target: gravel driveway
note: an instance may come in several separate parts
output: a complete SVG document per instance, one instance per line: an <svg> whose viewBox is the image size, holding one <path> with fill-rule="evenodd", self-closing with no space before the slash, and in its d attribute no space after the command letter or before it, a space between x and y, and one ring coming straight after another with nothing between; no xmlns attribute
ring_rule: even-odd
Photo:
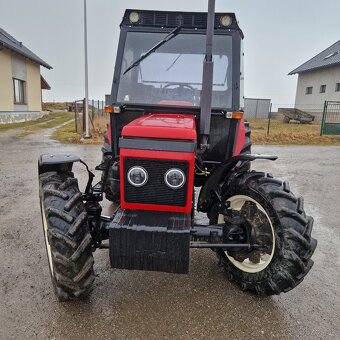
<svg viewBox="0 0 340 340"><path fill-rule="evenodd" d="M87 301L60 303L55 298L50 281L41 224L38 197L37 160L40 153L67 151L77 153L93 168L100 162L100 146L64 146L48 138L52 130L44 130L21 139L15 137L16 131L0 133L0 176L1 180L0 219L0 339L231 339L340 339L340 276L339 271L340 227L340 147L280 146L258 146L253 149L258 153L276 154L280 157L276 162L258 161L252 168L271 172L277 177L289 180L294 193L304 195L306 211L315 218L314 236L319 242L314 256L315 266L302 284L287 294L265 298L259 298L249 293L243 293L233 284L229 282L217 264L214 254L208 250L192 250L189 275L176 275L111 269L107 252L103 250L95 252L95 266L96 280L94 292ZM84 188L86 172L77 164L75 168L82 178L81 183Z"/></svg>

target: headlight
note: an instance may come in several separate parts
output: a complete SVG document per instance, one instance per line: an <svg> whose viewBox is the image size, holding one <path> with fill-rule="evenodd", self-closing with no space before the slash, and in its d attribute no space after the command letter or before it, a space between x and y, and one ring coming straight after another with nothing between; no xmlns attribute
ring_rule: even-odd
<svg viewBox="0 0 340 340"><path fill-rule="evenodd" d="M138 12L131 12L129 16L129 19L131 23L135 24L139 21L140 17Z"/></svg>
<svg viewBox="0 0 340 340"><path fill-rule="evenodd" d="M143 167L137 166L130 168L127 175L127 178L130 184L136 187L140 187L144 185L145 185L148 180L148 174L146 170Z"/></svg>
<svg viewBox="0 0 340 340"><path fill-rule="evenodd" d="M232 18L230 16L226 15L224 17L223 15L220 19L221 25L225 27L227 27L231 25L232 23Z"/></svg>
<svg viewBox="0 0 340 340"><path fill-rule="evenodd" d="M168 170L165 175L164 179L167 186L173 189L177 189L182 187L185 183L186 179L184 172L182 170L173 168L173 169Z"/></svg>

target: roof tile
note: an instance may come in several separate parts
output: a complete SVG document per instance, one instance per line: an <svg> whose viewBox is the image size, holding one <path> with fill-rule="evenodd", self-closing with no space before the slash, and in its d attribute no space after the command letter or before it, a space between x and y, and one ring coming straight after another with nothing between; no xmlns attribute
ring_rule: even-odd
<svg viewBox="0 0 340 340"><path fill-rule="evenodd" d="M4 30L0 27L0 47L1 45L29 59L49 69L53 68L52 67L27 48L20 42L18 41Z"/></svg>
<svg viewBox="0 0 340 340"><path fill-rule="evenodd" d="M289 73L289 75L291 75L305 72L328 67L340 64L340 40L335 43L317 55L300 66Z"/></svg>

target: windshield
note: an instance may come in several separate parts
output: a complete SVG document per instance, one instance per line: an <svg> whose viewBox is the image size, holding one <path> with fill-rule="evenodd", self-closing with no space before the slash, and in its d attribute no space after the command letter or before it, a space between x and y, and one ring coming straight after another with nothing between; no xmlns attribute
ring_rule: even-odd
<svg viewBox="0 0 340 340"><path fill-rule="evenodd" d="M166 34L162 33L128 32L126 40L122 64L122 70L119 85L117 101L123 103L161 105L194 106L199 107L202 87L203 67L203 61L205 57L206 36L199 34L179 34L155 51L124 75L125 70L146 52L164 38ZM214 35L214 56L213 98L212 107L225 109L232 107L232 95L231 91L232 71L231 63L232 47L232 36Z"/></svg>

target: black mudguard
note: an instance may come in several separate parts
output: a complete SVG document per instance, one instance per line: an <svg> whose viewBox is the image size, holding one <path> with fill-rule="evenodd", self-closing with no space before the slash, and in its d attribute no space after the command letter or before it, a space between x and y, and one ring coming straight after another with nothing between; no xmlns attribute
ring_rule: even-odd
<svg viewBox="0 0 340 340"><path fill-rule="evenodd" d="M39 157L38 165L38 169L39 175L43 173L49 172L52 171L72 171L73 163L78 162L80 161L80 157L76 155L72 154L44 154Z"/></svg>
<svg viewBox="0 0 340 340"><path fill-rule="evenodd" d="M247 171L249 162L253 161L257 159L265 159L274 161L278 158L277 156L265 155L261 155L242 154L233 157L226 161L221 163L211 174L205 183L200 192L197 206L197 210L203 212L208 212L213 204L220 187L229 179L231 179L233 175L235 176L238 172Z"/></svg>

